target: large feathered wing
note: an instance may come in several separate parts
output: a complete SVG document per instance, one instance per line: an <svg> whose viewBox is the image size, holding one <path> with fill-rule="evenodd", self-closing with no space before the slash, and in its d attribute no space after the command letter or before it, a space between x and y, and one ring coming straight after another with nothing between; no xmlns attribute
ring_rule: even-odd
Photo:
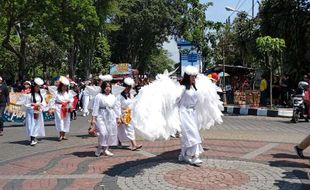
<svg viewBox="0 0 310 190"><path fill-rule="evenodd" d="M198 123L199 129L208 129L212 126L216 124L220 124L224 121L222 119L223 113L222 115L222 110L224 110L223 103L220 99L219 95L217 93L217 89L215 84L213 84L209 78L201 74L197 75L196 84L198 95L197 111L198 119Z"/></svg>
<svg viewBox="0 0 310 190"><path fill-rule="evenodd" d="M180 131L180 121L178 113L178 108L176 103L177 99L182 95L183 89L177 82L170 79L168 75L164 75L160 74L155 81L148 85L141 88L132 105L132 123L136 129L137 134L141 135L143 137L148 140L167 139L178 131Z"/></svg>

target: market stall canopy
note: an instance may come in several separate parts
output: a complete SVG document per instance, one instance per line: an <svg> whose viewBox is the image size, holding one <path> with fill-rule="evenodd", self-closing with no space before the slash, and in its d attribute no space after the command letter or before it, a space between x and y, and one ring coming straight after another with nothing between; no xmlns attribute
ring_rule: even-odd
<svg viewBox="0 0 310 190"><path fill-rule="evenodd" d="M246 75L250 73L255 72L255 69L253 68L237 65L238 66L232 65L225 65L225 73L237 75ZM208 74L214 72L220 73L218 72L223 72L223 66L224 65L220 64L219 65L211 67L204 72Z"/></svg>

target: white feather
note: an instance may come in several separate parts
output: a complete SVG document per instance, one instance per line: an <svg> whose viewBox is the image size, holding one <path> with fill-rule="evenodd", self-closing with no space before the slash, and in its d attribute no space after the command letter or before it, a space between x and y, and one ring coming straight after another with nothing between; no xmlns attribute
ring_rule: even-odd
<svg viewBox="0 0 310 190"><path fill-rule="evenodd" d="M162 139L168 139L172 135L176 134L176 131L180 131L180 123L176 101L180 97L182 93L183 89L180 85L170 79L168 75L162 74L158 74L156 80L150 84L141 88L137 96L135 97L132 110L132 122L135 127L138 134L149 140Z"/></svg>
<svg viewBox="0 0 310 190"><path fill-rule="evenodd" d="M222 114L221 110L224 110L223 104L224 103L220 101L220 97L217 93L216 89L209 78L201 74L197 75L196 84L198 94L197 113L198 115L199 129L208 129L212 126L216 124L220 124L223 122L222 118Z"/></svg>

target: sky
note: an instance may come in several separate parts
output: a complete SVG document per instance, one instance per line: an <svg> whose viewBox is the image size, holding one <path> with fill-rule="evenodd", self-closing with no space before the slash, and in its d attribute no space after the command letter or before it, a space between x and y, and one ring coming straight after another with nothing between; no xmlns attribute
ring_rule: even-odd
<svg viewBox="0 0 310 190"><path fill-rule="evenodd" d="M225 22L226 20L230 15L231 19L231 23L236 16L236 12L230 12L225 10L225 7L228 6L233 8L239 11L246 11L250 16L252 13L252 0L201 0L202 3L213 2L213 6L209 7L206 13L207 20L215 21L220 22ZM175 62L179 62L179 55L176 43L175 41L171 41L169 42L165 42L163 46L164 48L168 50L168 53L171 59L175 61ZM254 15L256 15L258 11L258 5L257 0L254 0Z"/></svg>

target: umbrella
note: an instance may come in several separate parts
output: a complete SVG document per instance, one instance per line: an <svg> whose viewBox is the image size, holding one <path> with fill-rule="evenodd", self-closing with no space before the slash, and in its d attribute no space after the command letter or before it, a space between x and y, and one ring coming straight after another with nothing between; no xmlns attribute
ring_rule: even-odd
<svg viewBox="0 0 310 190"><path fill-rule="evenodd" d="M221 77L226 76L224 77L231 76L227 73L225 73L225 76L223 72L220 72L219 75Z"/></svg>

